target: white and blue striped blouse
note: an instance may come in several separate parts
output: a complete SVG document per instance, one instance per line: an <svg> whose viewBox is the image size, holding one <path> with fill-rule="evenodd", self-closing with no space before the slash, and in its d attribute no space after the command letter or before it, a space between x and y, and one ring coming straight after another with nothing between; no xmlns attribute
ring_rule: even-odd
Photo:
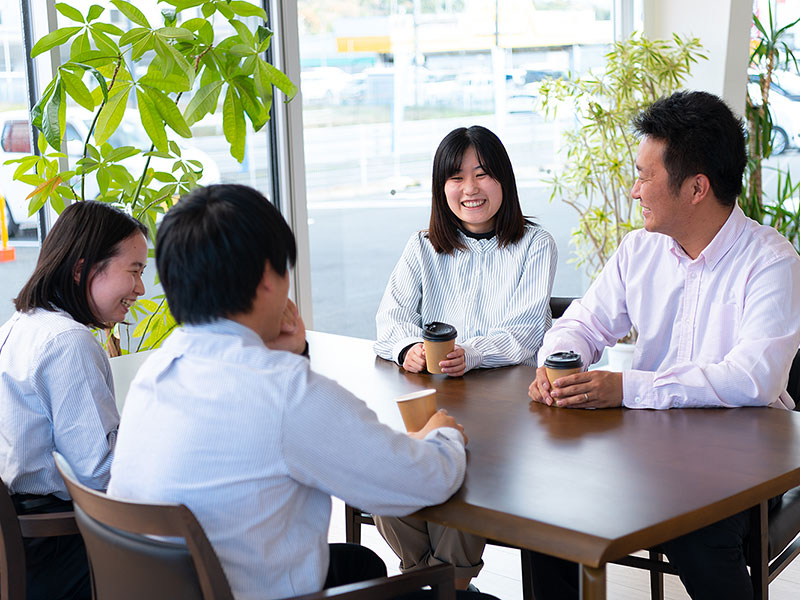
<svg viewBox="0 0 800 600"><path fill-rule="evenodd" d="M424 323L442 321L455 326L458 332L456 343L465 349L466 370L481 367L497 367L515 364L536 365L536 354L551 323L549 300L556 269L557 251L553 237L539 226L528 224L522 239L515 244L500 249L496 237L479 239L461 234L468 249L448 254L435 252L424 230L412 235L390 278L376 317L378 337L373 349L381 357L398 362L400 354L406 347L420 341Z"/></svg>
<svg viewBox="0 0 800 600"><path fill-rule="evenodd" d="M0 475L12 493L45 495L53 494L63 499L69 498L65 485L54 464L52 453L56 449L73 465L80 480L94 489L106 489L119 422L114 395L113 381L108 357L88 327L77 322L66 312L39 308L29 313L16 313L0 329Z"/></svg>

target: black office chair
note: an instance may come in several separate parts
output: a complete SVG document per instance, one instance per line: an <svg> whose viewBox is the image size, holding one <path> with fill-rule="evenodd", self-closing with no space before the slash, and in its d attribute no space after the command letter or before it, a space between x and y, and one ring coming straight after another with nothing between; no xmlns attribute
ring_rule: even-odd
<svg viewBox="0 0 800 600"><path fill-rule="evenodd" d="M76 521L85 542L91 568L94 600L174 600L234 600L227 578L217 556L198 521L186 506L175 504L150 504L117 500L87 487L78 482L71 467L60 454L54 453L55 462L73 499ZM347 600L375 600L391 598L430 586L440 600L455 600L453 566L442 565L395 577L375 579L295 597L294 600L321 600L326 597ZM181 538L183 543L155 539L151 536Z"/></svg>
<svg viewBox="0 0 800 600"><path fill-rule="evenodd" d="M360 529L362 524L374 525L373 515L352 506L345 504L345 525L346 541L350 543L361 543L361 533ZM521 549L521 573L523 592L523 600L533 600L532 582L532 563L530 555L527 551ZM560 318L575 298L571 297L551 297L549 303L553 319ZM487 543L503 547L515 548L517 547L493 540L488 540Z"/></svg>
<svg viewBox="0 0 800 600"><path fill-rule="evenodd" d="M751 534L748 542L747 555L754 587L754 600L768 600L768 586L800 553L800 487L789 490L783 495L779 504L768 511L758 507L753 508L751 514ZM668 563L658 548L648 549L648 558L629 556L614 562L620 564L650 571L651 596L652 600L663 600L664 596L663 574L679 575L677 569ZM787 389L795 402L795 410L800 412L800 349L792 361ZM759 529L756 525L762 519L767 519L767 539L762 541L758 535Z"/></svg>
<svg viewBox="0 0 800 600"><path fill-rule="evenodd" d="M23 538L75 535L79 533L73 512L21 515L17 515L6 485L0 479L0 600L26 600L26 570Z"/></svg>

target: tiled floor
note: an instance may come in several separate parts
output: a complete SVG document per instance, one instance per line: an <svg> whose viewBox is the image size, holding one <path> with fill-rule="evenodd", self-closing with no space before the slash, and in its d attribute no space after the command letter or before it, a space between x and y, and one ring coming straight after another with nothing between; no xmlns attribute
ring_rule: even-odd
<svg viewBox="0 0 800 600"><path fill-rule="evenodd" d="M474 583L480 590L494 595L503 600L521 600L520 561L518 551L494 546L487 546L484 555L484 568ZM607 593L609 600L649 600L649 581L647 572L615 565L609 565ZM770 586L770 600L796 600L800 595L800 557L786 569ZM387 565L390 574L398 573L396 557L377 532L376 528L371 526L362 526L362 543L379 554ZM344 507L341 501L334 499L329 539L332 543L345 541L344 518ZM665 576L666 600L690 600L678 578L673 576Z"/></svg>

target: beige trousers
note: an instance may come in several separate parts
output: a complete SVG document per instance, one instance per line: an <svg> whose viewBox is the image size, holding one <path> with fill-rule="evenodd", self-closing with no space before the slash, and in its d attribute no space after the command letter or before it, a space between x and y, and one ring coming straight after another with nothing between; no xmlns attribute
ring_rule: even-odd
<svg viewBox="0 0 800 600"><path fill-rule="evenodd" d="M404 572L440 564L452 564L455 568L456 579L476 577L483 566L482 553L486 543L485 538L440 525L413 518L379 517L375 516L374 520L380 533L400 559L400 571Z"/></svg>

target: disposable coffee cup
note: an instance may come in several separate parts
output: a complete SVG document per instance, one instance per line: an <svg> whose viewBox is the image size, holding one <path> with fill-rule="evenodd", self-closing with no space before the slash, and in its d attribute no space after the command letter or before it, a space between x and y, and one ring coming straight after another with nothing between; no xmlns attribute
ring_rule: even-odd
<svg viewBox="0 0 800 600"><path fill-rule="evenodd" d="M429 420L437 411L435 389L426 389L397 397L396 401L406 428L407 432L416 432L421 430Z"/></svg>
<svg viewBox="0 0 800 600"><path fill-rule="evenodd" d="M446 359L447 355L454 350L455 342L457 335L456 329L451 325L440 322L432 322L424 326L422 337L425 351L427 368L429 373L439 374L444 373L438 363Z"/></svg>
<svg viewBox="0 0 800 600"><path fill-rule="evenodd" d="M556 379L568 375L581 372L583 368L582 360L580 355L570 350L565 352L559 352L552 354L546 358L544 365L546 369L546 373L551 386Z"/></svg>

